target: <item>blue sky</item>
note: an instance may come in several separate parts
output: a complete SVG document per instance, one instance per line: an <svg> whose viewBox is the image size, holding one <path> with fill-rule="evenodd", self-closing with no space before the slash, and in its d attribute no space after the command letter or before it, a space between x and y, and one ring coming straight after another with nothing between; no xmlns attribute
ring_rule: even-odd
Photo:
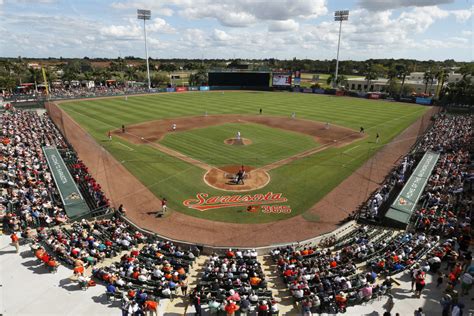
<svg viewBox="0 0 474 316"><path fill-rule="evenodd" d="M154 58L272 58L288 59L292 58L333 59L336 53L338 24L333 21L334 10L350 9L349 21L343 24L340 59L362 60L369 58L403 58L474 61L474 24L472 0L266 0L108 0L0 0L0 56L50 57L97 57L144 56L143 25L136 18L136 8L152 9L152 20L147 22L150 56Z"/></svg>

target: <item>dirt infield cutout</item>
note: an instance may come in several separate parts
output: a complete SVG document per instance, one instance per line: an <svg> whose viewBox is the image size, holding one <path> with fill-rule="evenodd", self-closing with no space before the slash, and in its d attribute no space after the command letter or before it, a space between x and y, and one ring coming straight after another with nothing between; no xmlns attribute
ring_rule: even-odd
<svg viewBox="0 0 474 316"><path fill-rule="evenodd" d="M225 139L224 142L227 145L240 146L244 145L248 145L252 144L252 141L250 139L244 138L236 139L238 138L227 138L229 139Z"/></svg>
<svg viewBox="0 0 474 316"><path fill-rule="evenodd" d="M250 166L245 166L246 175L242 184L234 184L235 176L241 167L240 165L228 165L208 170L204 176L204 182L208 185L219 190L232 191L250 191L259 189L265 187L270 181L270 176L264 169L256 169Z"/></svg>
<svg viewBox="0 0 474 316"><path fill-rule="evenodd" d="M267 185L270 180L269 171L278 167L327 149L331 147L341 147L367 136L348 128L332 125L320 122L302 119L294 119L286 117L251 115L211 115L207 116L180 117L147 122L125 127L125 134L120 130L116 130L112 133L136 144L147 144L169 155L195 165L207 171L203 179L206 184L214 188L229 191L249 191L258 189ZM196 159L185 155L158 143L166 134L175 132L171 127L176 123L176 131L183 131L220 125L228 123L252 123L261 124L272 128L276 128L312 136L320 146L311 149L272 163L257 169L247 166L248 178L244 185L229 184L228 174L236 173L240 166L212 166ZM224 140L225 144L237 146L234 138ZM242 139L243 145L251 144L251 140Z"/></svg>

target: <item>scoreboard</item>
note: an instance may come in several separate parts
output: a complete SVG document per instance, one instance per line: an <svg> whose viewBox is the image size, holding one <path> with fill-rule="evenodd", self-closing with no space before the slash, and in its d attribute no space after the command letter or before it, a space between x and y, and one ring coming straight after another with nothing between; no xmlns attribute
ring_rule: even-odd
<svg viewBox="0 0 474 316"><path fill-rule="evenodd" d="M292 83L292 75L287 73L273 73L272 84L273 86L286 87L290 87Z"/></svg>

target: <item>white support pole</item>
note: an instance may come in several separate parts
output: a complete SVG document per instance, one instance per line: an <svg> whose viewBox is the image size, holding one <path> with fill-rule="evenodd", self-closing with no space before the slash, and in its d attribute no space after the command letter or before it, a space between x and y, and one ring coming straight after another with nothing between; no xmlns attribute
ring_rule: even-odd
<svg viewBox="0 0 474 316"><path fill-rule="evenodd" d="M151 87L150 73L149 66L149 59L147 45L146 25L146 20L144 18L144 36L145 42L146 60L147 74L148 84L148 88L150 91Z"/></svg>
<svg viewBox="0 0 474 316"><path fill-rule="evenodd" d="M341 36L342 24L342 20L340 20L339 34L338 41L337 53L336 64L335 76L333 84L333 87L336 88L337 86L338 70L339 60L339 56L340 44Z"/></svg>

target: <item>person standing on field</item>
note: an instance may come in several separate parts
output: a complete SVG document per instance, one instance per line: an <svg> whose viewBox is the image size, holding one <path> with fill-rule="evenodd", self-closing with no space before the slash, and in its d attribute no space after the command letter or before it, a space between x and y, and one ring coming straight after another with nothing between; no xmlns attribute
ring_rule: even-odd
<svg viewBox="0 0 474 316"><path fill-rule="evenodd" d="M165 213L167 209L167 200L168 199L164 198L161 200L162 208L162 212Z"/></svg>
<svg viewBox="0 0 474 316"><path fill-rule="evenodd" d="M111 131L108 131L108 137L109 141L112 141L112 135Z"/></svg>

